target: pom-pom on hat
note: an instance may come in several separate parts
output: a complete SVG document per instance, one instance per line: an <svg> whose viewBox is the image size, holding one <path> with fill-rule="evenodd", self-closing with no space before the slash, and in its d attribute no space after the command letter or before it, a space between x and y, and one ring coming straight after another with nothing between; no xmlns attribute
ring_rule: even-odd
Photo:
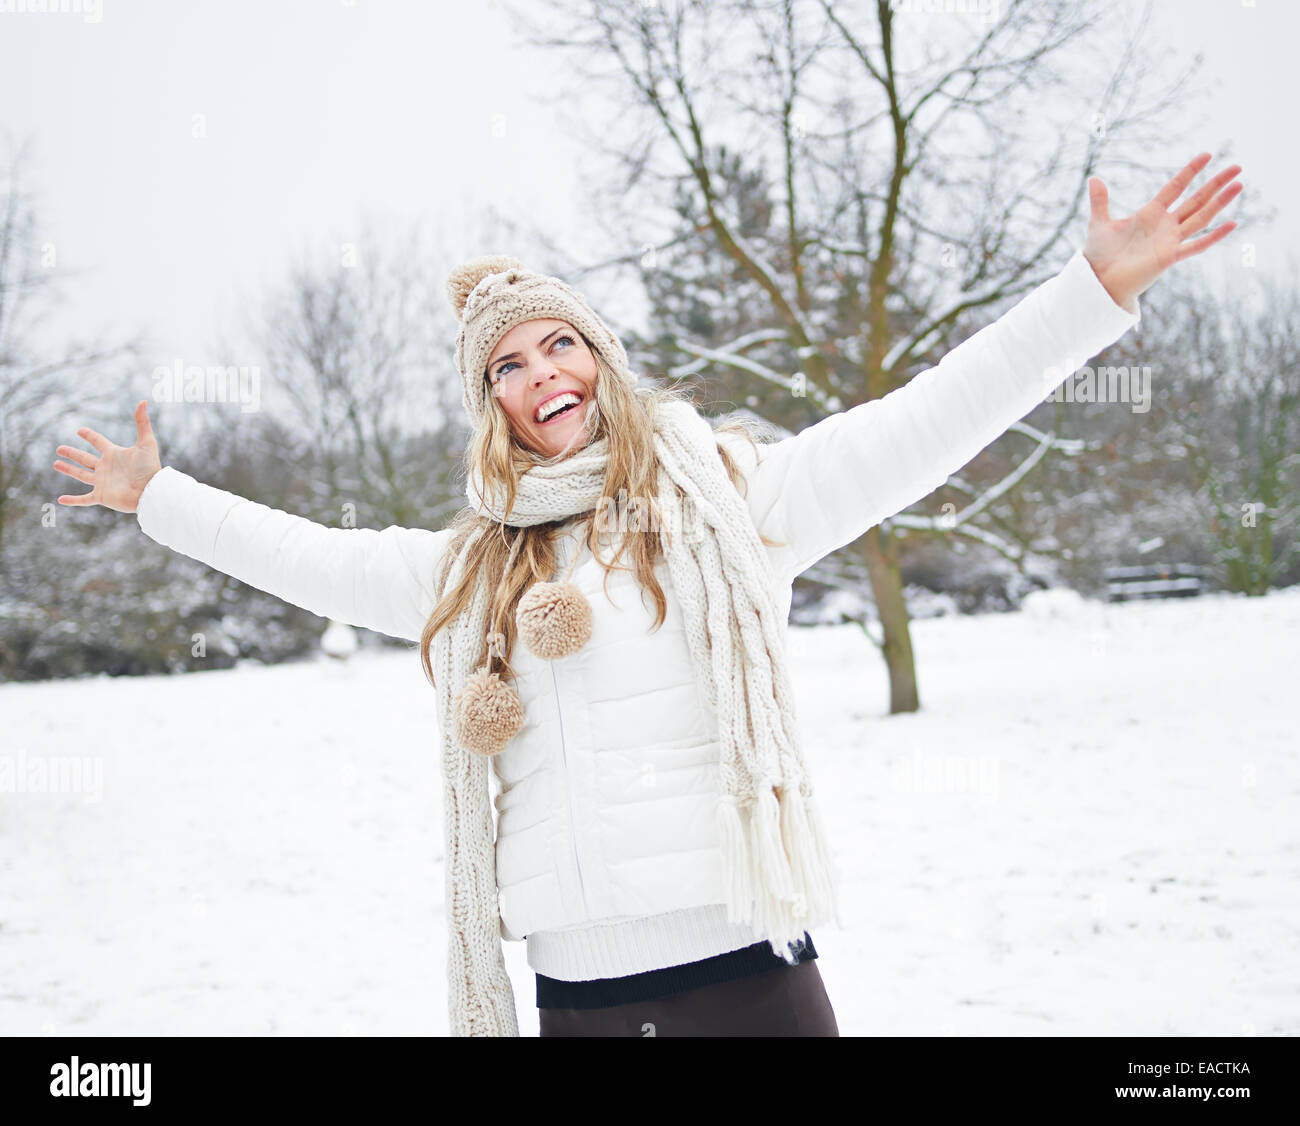
<svg viewBox="0 0 1300 1126"><path fill-rule="evenodd" d="M637 382L630 370L625 349L615 333L589 306L584 296L556 277L533 273L518 259L503 255L485 255L468 260L450 271L445 290L460 323L455 340L455 361L464 383L463 401L471 423L477 427L486 408L488 358L502 337L518 324L537 318L563 319L575 327L631 387Z"/></svg>

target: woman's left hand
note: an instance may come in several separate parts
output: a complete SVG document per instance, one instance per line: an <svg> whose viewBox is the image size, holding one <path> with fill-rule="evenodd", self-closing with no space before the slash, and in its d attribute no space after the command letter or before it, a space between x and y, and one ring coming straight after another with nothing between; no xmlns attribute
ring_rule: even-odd
<svg viewBox="0 0 1300 1126"><path fill-rule="evenodd" d="M1099 177L1088 178L1091 212L1083 253L1105 288L1117 303L1132 310L1133 299L1152 285L1163 272L1177 262L1204 251L1235 228L1236 222L1228 221L1210 233L1188 242L1190 237L1203 229L1244 187L1240 182L1218 191L1241 171L1240 165L1232 165L1212 179L1174 212L1168 210L1212 157L1208 152L1198 155L1181 170L1148 203L1126 219L1113 220L1108 213L1108 191Z"/></svg>

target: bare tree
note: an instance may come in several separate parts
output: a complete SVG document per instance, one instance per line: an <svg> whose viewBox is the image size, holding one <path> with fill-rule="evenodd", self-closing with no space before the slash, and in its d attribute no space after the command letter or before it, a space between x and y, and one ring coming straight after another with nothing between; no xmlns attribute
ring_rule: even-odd
<svg viewBox="0 0 1300 1126"><path fill-rule="evenodd" d="M674 342L688 358L676 375L726 367L787 392L778 422L793 430L829 413L879 398L905 382L1058 269L1084 213L1087 180L1106 156L1108 173L1139 170L1154 140L1168 141L1170 110L1185 110L1195 64L1160 88L1154 52L1140 42L1145 15L1132 41L1115 44L1119 5L1059 0L1005 3L993 23L979 24L950 13L896 12L887 0L852 5L825 0L605 3L554 0L515 11L535 42L578 61L555 69L558 102L613 171L587 177L595 191L590 212L606 223L615 265L633 268L684 246L703 244L733 264L746 296L761 295L765 316L732 339L702 343L683 330ZM1005 470L989 480L977 467L950 480L952 512L912 511L885 521L814 571L828 585L871 586L890 680L890 712L916 710L920 698L900 573L900 544L910 534L984 544L1017 560L1024 550L998 533L989 512L1051 454L1078 452L1080 445L1022 421L999 444L1017 449ZM747 238L723 160L738 151L769 169L778 194L771 231ZM697 218L691 229L665 234L667 202L681 183L689 185Z"/></svg>
<svg viewBox="0 0 1300 1126"><path fill-rule="evenodd" d="M30 140L20 145L6 137L7 154L0 179L0 550L20 494L34 495L37 474L52 474L50 436L74 408L80 422L94 421L100 409L109 418L108 404L120 398L125 385L112 365L137 353L140 342L68 341L53 347L38 338L42 322L57 306L61 297L60 280L69 276L58 264L58 247L41 237L36 205L23 183L32 148Z"/></svg>
<svg viewBox="0 0 1300 1126"><path fill-rule="evenodd" d="M1169 336L1169 349L1184 359L1171 374L1163 438L1182 447L1197 489L1180 497L1181 517L1209 539L1221 581L1231 590L1253 595L1264 595L1300 557L1300 542L1296 535L1300 502L1300 307L1293 262L1289 280L1259 279L1258 286L1217 299L1202 291L1186 294Z"/></svg>
<svg viewBox="0 0 1300 1126"><path fill-rule="evenodd" d="M368 519L385 523L433 526L462 503L451 480L464 425L460 405L460 382L452 367L453 316L442 291L437 257L424 249L418 232L409 232L390 250L368 228L354 244L343 244L336 260L300 261L252 334L266 357L274 410L287 420L294 479L301 482L312 505L324 512L339 512L346 504L365 505Z"/></svg>

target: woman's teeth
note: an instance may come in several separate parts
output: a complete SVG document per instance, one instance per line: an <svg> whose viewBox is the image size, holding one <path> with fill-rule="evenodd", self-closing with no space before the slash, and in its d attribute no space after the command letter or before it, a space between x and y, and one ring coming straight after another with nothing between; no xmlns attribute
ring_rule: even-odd
<svg viewBox="0 0 1300 1126"><path fill-rule="evenodd" d="M581 404L581 397L575 394L556 397L562 403L558 409L553 408L550 401L542 405L544 410L551 410L549 414L537 419L539 424L544 425Z"/></svg>

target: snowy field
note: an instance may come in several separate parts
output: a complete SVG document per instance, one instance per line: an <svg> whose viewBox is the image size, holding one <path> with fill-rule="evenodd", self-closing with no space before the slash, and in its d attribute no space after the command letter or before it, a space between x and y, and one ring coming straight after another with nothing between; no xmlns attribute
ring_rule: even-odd
<svg viewBox="0 0 1300 1126"><path fill-rule="evenodd" d="M884 667L854 626L790 630L800 724L842 880L842 927L814 931L820 968L844 1035L1300 1035L1300 772L1294 714L1300 587L1252 600L1231 596L1111 606L1048 591L1018 613L915 622L923 713L886 718ZM0 687L5 753L11 768L48 756L85 756L103 776L90 793L0 793L0 1035L446 1034L440 780L435 752L434 699L414 651L163 678L114 678ZM523 1036L538 1034L535 992L521 942L506 945Z"/></svg>

